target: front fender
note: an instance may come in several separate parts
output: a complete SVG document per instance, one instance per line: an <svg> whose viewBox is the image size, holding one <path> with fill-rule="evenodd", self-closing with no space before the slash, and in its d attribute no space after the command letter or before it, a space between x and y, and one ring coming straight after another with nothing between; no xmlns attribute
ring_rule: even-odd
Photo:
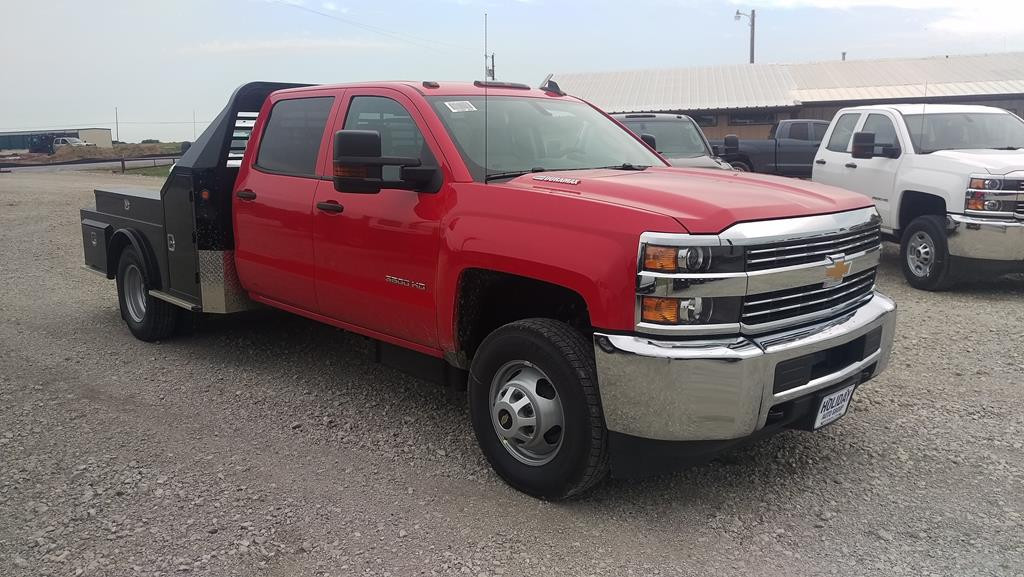
<svg viewBox="0 0 1024 577"><path fill-rule="evenodd" d="M466 269L475 268L511 274L542 281L569 289L580 295L586 304L592 327L615 331L631 331L635 324L634 312L639 236L644 231L685 232L679 223L666 216L634 208L594 201L556 192L519 190L474 184L459 191L457 208L450 213L443 224L437 283L439 299L437 308L440 344L444 351L455 351L456 300L461 275Z"/></svg>

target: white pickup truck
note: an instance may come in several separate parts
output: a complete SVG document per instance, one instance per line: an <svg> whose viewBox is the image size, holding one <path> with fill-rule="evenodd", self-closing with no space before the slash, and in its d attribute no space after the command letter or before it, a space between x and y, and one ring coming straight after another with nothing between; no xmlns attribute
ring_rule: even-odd
<svg viewBox="0 0 1024 577"><path fill-rule="evenodd" d="M910 285L923 290L945 290L970 273L994 275L1024 271L1024 120L1004 110L986 106L899 104L844 108L835 115L815 157L811 180L844 188L872 197L882 218L882 232L900 241L902 269Z"/></svg>

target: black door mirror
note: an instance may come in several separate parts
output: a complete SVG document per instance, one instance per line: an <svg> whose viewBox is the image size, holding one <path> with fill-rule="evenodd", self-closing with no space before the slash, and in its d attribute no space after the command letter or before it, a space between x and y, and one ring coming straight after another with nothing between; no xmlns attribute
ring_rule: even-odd
<svg viewBox="0 0 1024 577"><path fill-rule="evenodd" d="M875 134L868 132L857 132L853 134L851 152L852 157L856 159L869 159L874 157L875 141Z"/></svg>
<svg viewBox="0 0 1024 577"><path fill-rule="evenodd" d="M730 134L725 136L724 140L724 144L725 154L730 155L737 154L739 151L739 137L734 134Z"/></svg>
<svg viewBox="0 0 1024 577"><path fill-rule="evenodd" d="M440 173L436 167L422 167L420 159L408 157L382 157L381 137L379 131L349 130L342 130L335 133L334 140L333 176L335 190L340 192L372 194L377 193L383 188L398 188L418 191L435 192L440 188ZM399 181L385 181L382 175L384 166L400 166Z"/></svg>
<svg viewBox="0 0 1024 577"><path fill-rule="evenodd" d="M711 149L713 157L714 156L719 156L720 154L720 148L717 144L715 145L711 145Z"/></svg>
<svg viewBox="0 0 1024 577"><path fill-rule="evenodd" d="M899 146L895 145L883 145L881 151L881 156L886 158L895 159L901 157L901 150Z"/></svg>
<svg viewBox="0 0 1024 577"><path fill-rule="evenodd" d="M640 135L641 140L648 145L651 149L657 150L656 145L656 140L654 136L650 134L645 133Z"/></svg>

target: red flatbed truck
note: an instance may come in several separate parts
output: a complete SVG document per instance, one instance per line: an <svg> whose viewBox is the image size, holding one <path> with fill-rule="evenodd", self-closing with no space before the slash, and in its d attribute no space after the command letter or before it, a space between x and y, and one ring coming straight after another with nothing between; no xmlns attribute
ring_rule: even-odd
<svg viewBox="0 0 1024 577"><path fill-rule="evenodd" d="M671 168L650 146L599 110L548 83L540 89L501 83L393 82L326 86L249 83L236 91L225 109L176 165L161 190L96 190L96 208L81 210L86 267L116 281L121 314L134 336L149 341L164 339L193 315L237 312L262 303L376 339L380 359L426 377L467 388L473 426L483 452L496 471L514 487L549 500L577 496L607 475L633 476L706 459L730 447L786 428L819 429L845 414L856 387L877 375L887 364L894 332L895 305L874 289L880 246L878 214L866 197L814 183L716 170Z"/></svg>

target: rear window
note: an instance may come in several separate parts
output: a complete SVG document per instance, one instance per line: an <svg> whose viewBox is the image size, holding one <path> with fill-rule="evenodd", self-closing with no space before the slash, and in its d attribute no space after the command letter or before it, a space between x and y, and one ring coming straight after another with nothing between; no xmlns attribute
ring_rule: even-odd
<svg viewBox="0 0 1024 577"><path fill-rule="evenodd" d="M295 176L314 177L317 159L328 117L333 104L333 97L317 97L282 100L276 103L273 107L261 140L256 163L257 167L265 171Z"/></svg>
<svg viewBox="0 0 1024 577"><path fill-rule="evenodd" d="M836 121L836 125L833 131L826 148L831 151L838 152L846 152L859 117L859 113L848 113L843 115Z"/></svg>

